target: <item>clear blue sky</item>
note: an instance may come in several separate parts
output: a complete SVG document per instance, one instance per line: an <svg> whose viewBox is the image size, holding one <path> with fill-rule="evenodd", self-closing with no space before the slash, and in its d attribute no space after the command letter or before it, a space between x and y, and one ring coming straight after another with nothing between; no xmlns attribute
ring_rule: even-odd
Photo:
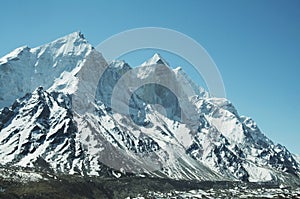
<svg viewBox="0 0 300 199"><path fill-rule="evenodd" d="M300 1L269 0L227 1L203 1L199 0L183 1L176 0L168 1L160 1L156 0L148 1L133 0L129 1L87 1L80 0L60 1L56 0L48 1L25 1L7 0L1 2L0 22L1 28L0 47L0 57L19 46L26 45L33 47L46 43L59 37L78 30L82 31L91 44L95 46L105 39L112 35L128 29L151 26L169 28L179 31L193 38L205 48L218 66L224 81L228 98L234 103L240 114L251 116L255 120L266 135L276 142L283 144L294 153L300 154L300 77ZM145 57L129 61L130 65L142 62Z"/></svg>

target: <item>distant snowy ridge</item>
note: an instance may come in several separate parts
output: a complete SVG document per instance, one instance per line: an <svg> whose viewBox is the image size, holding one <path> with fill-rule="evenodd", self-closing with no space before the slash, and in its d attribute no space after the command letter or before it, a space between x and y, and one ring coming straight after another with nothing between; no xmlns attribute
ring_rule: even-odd
<svg viewBox="0 0 300 199"><path fill-rule="evenodd" d="M118 176L130 173L179 179L216 180L271 181L300 184L299 174L300 166L298 157L294 156L283 146L274 143L263 134L251 118L240 116L231 102L223 98L213 98L202 88L195 84L181 68L172 69L164 58L157 54L137 68L131 68L126 62L117 60L108 64L102 56L86 40L80 32L76 32L45 45L35 48L22 47L0 59L0 107L4 107L0 111L0 164L5 165L16 165L24 167L40 167L57 172L86 175L109 175ZM128 106L129 114L114 109L112 101L123 107ZM135 90L130 90L134 83L141 86ZM142 84L146 81L159 83ZM114 93L118 89L123 92Z"/></svg>

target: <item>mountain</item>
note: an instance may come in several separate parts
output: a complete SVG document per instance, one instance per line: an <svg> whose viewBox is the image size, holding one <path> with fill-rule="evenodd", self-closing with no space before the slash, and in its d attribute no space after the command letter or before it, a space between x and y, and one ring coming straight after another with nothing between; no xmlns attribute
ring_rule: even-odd
<svg viewBox="0 0 300 199"><path fill-rule="evenodd" d="M300 163L300 156L298 155L294 155L295 160L299 162L297 163Z"/></svg>
<svg viewBox="0 0 300 199"><path fill-rule="evenodd" d="M23 168L39 168L56 173L75 174L86 176L113 176L118 177L130 175L188 180L233 181L237 180L255 182L276 182L286 184L300 184L300 166L295 157L282 145L276 144L266 137L251 118L240 115L231 102L223 98L215 98L192 81L181 68L172 69L164 58L157 54L138 67L132 68L124 61L117 60L107 63L103 56L92 47L80 32L76 32L36 48L22 47L0 59L0 165L5 166L17 166Z"/></svg>

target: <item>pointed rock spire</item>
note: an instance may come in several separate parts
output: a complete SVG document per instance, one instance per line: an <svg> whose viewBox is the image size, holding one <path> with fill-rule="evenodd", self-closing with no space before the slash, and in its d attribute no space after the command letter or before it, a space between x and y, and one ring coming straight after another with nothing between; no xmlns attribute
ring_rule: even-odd
<svg viewBox="0 0 300 199"><path fill-rule="evenodd" d="M156 53L151 58L142 64L142 66L149 65L162 64L168 66L170 65L168 63L160 54Z"/></svg>

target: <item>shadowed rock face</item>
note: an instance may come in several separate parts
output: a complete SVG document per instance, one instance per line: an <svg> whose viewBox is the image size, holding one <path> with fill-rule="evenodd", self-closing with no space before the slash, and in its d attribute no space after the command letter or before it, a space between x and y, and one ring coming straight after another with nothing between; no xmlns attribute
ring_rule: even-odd
<svg viewBox="0 0 300 199"><path fill-rule="evenodd" d="M150 104L153 105L159 105L165 110L161 110L155 109L162 114L165 114L166 117L172 120L181 121L181 109L176 95L171 91L167 88L161 85L151 83L153 84L147 84L142 86L133 93L130 100L129 104L130 108L130 115L134 122L140 125L144 124L146 121L146 114L147 110L146 106Z"/></svg>
<svg viewBox="0 0 300 199"><path fill-rule="evenodd" d="M96 95L96 101L100 101L100 102L105 104L107 107L111 107L111 99L114 87L123 75L130 70L131 70L131 68L128 64L123 61L112 61L114 62L110 63L101 76L99 76L99 81L97 86Z"/></svg>

